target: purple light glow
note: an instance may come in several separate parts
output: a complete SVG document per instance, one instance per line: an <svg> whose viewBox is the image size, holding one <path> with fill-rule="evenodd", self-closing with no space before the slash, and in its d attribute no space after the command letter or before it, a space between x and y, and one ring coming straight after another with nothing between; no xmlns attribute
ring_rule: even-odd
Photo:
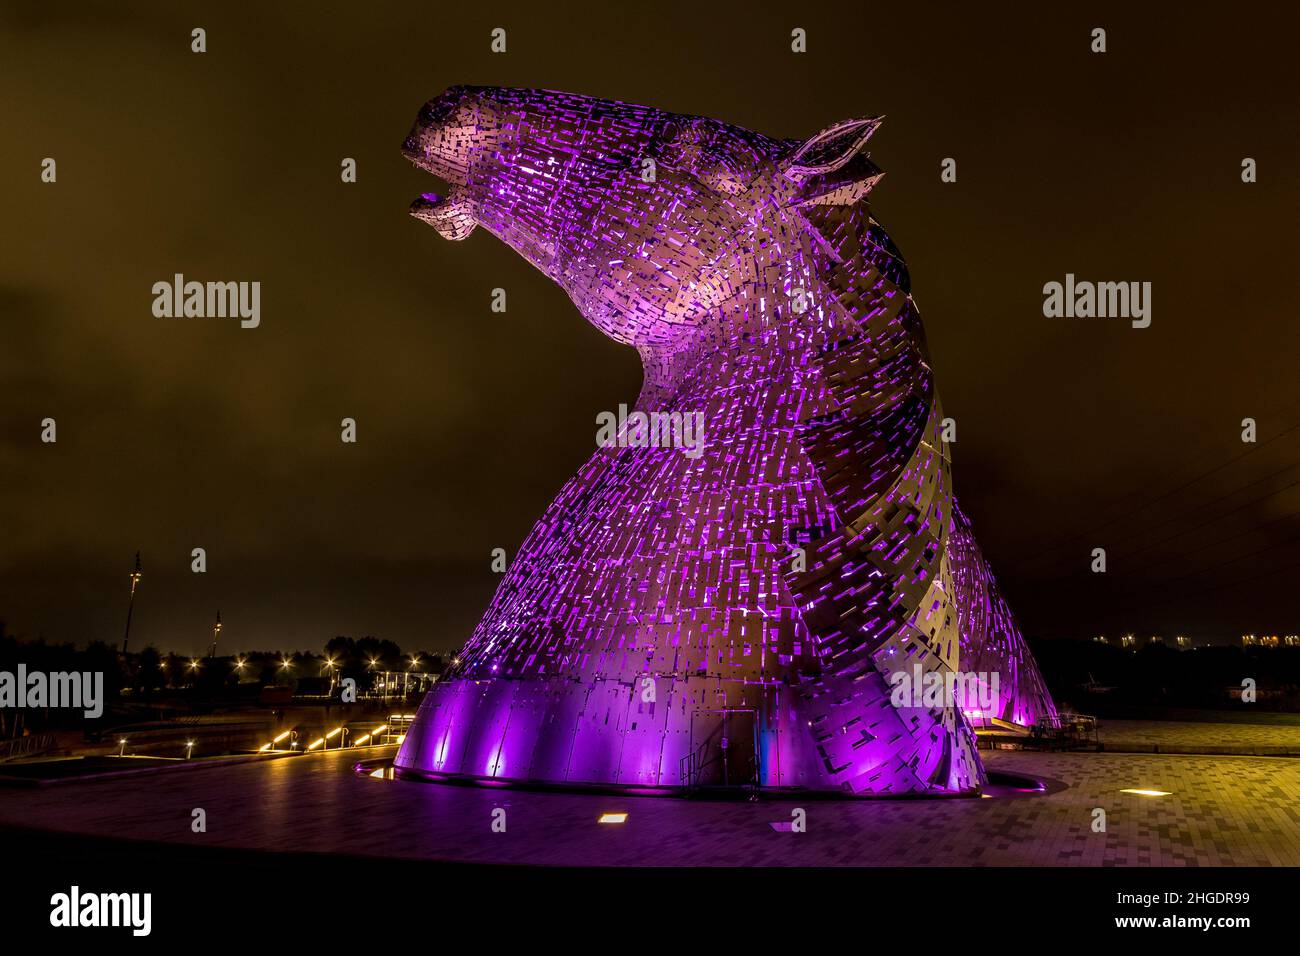
<svg viewBox="0 0 1300 956"><path fill-rule="evenodd" d="M990 715L1024 724L1055 709L953 495L942 415L905 264L866 202L881 173L862 150L879 120L847 120L805 141L783 141L708 119L556 92L456 87L424 107L403 151L415 164L451 183L444 199L427 192L411 209L448 239L463 239L481 225L563 287L588 322L641 354L645 380L633 412L702 416L699 449L623 440L602 444L560 492L522 544L454 670L429 692L396 758L397 767L416 773L661 788L701 783L746 783L878 794L972 791L986 780L962 701L934 707L894 707L890 699L891 659L931 672L998 672L1001 684ZM643 435L620 425L620 439Z"/></svg>

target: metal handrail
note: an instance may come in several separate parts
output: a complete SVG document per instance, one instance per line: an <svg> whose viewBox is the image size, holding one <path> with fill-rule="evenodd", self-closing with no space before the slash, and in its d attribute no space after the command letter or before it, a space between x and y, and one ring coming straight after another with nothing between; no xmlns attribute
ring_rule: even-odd
<svg viewBox="0 0 1300 956"><path fill-rule="evenodd" d="M702 758L707 746L707 740L695 751L685 754L679 761L679 778L686 789L695 789L698 785L698 778L705 764Z"/></svg>
<svg viewBox="0 0 1300 956"><path fill-rule="evenodd" d="M37 734L5 741L0 741L0 761L37 754L53 748L55 743L55 738L53 734Z"/></svg>

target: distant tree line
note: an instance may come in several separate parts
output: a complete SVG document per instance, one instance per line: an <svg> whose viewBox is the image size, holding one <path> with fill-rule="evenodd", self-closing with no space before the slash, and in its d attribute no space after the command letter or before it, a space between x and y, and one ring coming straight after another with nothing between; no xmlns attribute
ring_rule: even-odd
<svg viewBox="0 0 1300 956"><path fill-rule="evenodd" d="M1300 712L1300 647L1269 648L1230 646L1203 646L1181 650L1161 643L1147 643L1134 650L1093 641L1030 639L1031 650L1058 705L1069 704L1077 712L1116 717L1145 708L1223 709ZM1242 703L1238 698L1245 679L1253 680L1257 695L1255 703Z"/></svg>
<svg viewBox="0 0 1300 956"><path fill-rule="evenodd" d="M124 655L116 647L96 640L81 648L73 644L22 639L8 633L0 620L0 670L16 674L20 662L31 672L103 672L106 707L156 703L171 697L222 699L253 696L263 686L308 684L323 694L343 677L354 678L360 691L367 691L381 672L408 672L438 675L444 671L446 654L424 650L407 653L395 642L370 636L359 637L336 636L327 641L321 652L256 650L212 657L196 657L164 652L151 645ZM0 710L0 739L38 730L80 726L85 720L79 711L19 712Z"/></svg>

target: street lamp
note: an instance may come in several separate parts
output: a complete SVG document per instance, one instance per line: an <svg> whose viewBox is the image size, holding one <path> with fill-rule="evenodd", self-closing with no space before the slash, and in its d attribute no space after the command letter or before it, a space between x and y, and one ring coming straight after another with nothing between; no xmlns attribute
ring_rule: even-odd
<svg viewBox="0 0 1300 956"><path fill-rule="evenodd" d="M187 752L186 759L188 760L192 755L192 751L195 745L195 741L191 740L186 743Z"/></svg>
<svg viewBox="0 0 1300 956"><path fill-rule="evenodd" d="M129 642L129 636L134 597L139 583L142 577L142 571L139 551L137 551L134 568L130 575L131 587L122 652L125 657Z"/></svg>
<svg viewBox="0 0 1300 956"><path fill-rule="evenodd" d="M120 748L119 757L124 757L124 751L125 745L127 741L126 738L120 738L119 740Z"/></svg>

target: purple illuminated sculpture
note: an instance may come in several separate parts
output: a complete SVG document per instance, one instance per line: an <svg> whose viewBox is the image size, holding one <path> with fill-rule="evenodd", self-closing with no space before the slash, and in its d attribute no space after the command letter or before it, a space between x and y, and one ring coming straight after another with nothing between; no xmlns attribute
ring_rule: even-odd
<svg viewBox="0 0 1300 956"><path fill-rule="evenodd" d="M464 239L480 224L558 283L592 324L642 355L645 383L632 413L622 415L529 533L456 665L428 694L396 760L404 775L651 787L721 784L885 794L975 791L984 780L971 721L1026 724L1055 711L1034 662L953 497L943 417L904 260L868 207L867 196L882 174L863 151L880 118L840 122L804 141L782 141L709 119L552 91L456 87L425 105L403 151L414 164L450 183L446 197L427 193L411 210L449 239ZM948 690L941 698L920 697L922 685Z"/></svg>

